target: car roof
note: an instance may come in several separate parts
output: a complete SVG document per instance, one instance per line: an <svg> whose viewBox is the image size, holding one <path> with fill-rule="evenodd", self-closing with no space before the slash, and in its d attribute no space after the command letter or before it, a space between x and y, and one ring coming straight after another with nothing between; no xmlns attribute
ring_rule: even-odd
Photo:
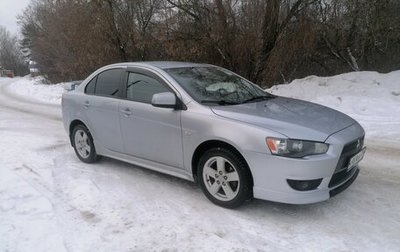
<svg viewBox="0 0 400 252"><path fill-rule="evenodd" d="M111 65L109 66L117 66L115 65L122 66L132 67L137 66L150 66L161 69L181 68L188 67L207 67L212 66L208 64L196 63L189 62L169 61L146 61L144 62L127 62L119 63Z"/></svg>

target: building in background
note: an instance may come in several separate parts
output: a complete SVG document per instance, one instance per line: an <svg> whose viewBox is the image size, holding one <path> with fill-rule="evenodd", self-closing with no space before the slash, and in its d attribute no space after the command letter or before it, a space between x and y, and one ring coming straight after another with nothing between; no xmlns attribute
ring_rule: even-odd
<svg viewBox="0 0 400 252"><path fill-rule="evenodd" d="M0 64L0 77L6 77L13 78L14 76L14 71L10 70L3 69L3 68Z"/></svg>
<svg viewBox="0 0 400 252"><path fill-rule="evenodd" d="M29 61L29 65L28 65L31 76L37 76L41 73L40 72L38 65L35 61L31 60Z"/></svg>

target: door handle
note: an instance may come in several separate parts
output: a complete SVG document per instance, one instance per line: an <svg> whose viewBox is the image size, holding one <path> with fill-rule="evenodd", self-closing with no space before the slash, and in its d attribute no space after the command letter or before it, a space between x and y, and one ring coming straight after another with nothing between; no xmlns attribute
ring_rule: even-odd
<svg viewBox="0 0 400 252"><path fill-rule="evenodd" d="M132 111L128 108L127 108L120 110L122 114L123 113L125 117L129 117L132 113Z"/></svg>
<svg viewBox="0 0 400 252"><path fill-rule="evenodd" d="M83 106L86 108L89 108L90 104L89 101L85 101Z"/></svg>

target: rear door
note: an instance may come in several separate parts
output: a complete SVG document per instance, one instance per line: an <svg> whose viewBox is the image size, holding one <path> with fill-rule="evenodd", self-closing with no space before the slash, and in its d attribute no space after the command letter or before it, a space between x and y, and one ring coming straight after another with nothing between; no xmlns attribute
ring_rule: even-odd
<svg viewBox="0 0 400 252"><path fill-rule="evenodd" d="M172 92L172 90L159 76L154 73L140 69L132 69L126 72L124 92L126 99L121 101L120 108L120 118L122 135L124 143L124 149L125 153L132 156L157 162L167 165L179 168L183 167L181 120L180 117L181 111L168 108L161 108L152 106L151 101L153 94L165 92Z"/></svg>
<svg viewBox="0 0 400 252"><path fill-rule="evenodd" d="M90 129L97 147L100 143L101 146L116 152L123 152L123 144L120 130L119 113L119 104L122 92L121 91L121 78L124 70L120 68L115 68L113 69L109 69L102 72L92 79L88 84L85 89L86 96L82 105L85 109L86 119L87 117Z"/></svg>

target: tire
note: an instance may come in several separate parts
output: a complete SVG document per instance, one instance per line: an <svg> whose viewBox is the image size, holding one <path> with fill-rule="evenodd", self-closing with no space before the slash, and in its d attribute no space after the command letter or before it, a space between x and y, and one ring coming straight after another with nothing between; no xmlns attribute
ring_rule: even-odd
<svg viewBox="0 0 400 252"><path fill-rule="evenodd" d="M81 161L87 163L93 163L99 160L100 156L97 155L94 144L93 139L88 129L83 125L78 125L74 127L71 137L72 146L73 146L76 154Z"/></svg>
<svg viewBox="0 0 400 252"><path fill-rule="evenodd" d="M198 165L197 174L199 183L203 192L210 201L217 205L227 208L235 208L240 206L248 199L252 198L252 182L250 170L244 160L234 152L224 148L213 148L206 151L200 159Z"/></svg>

